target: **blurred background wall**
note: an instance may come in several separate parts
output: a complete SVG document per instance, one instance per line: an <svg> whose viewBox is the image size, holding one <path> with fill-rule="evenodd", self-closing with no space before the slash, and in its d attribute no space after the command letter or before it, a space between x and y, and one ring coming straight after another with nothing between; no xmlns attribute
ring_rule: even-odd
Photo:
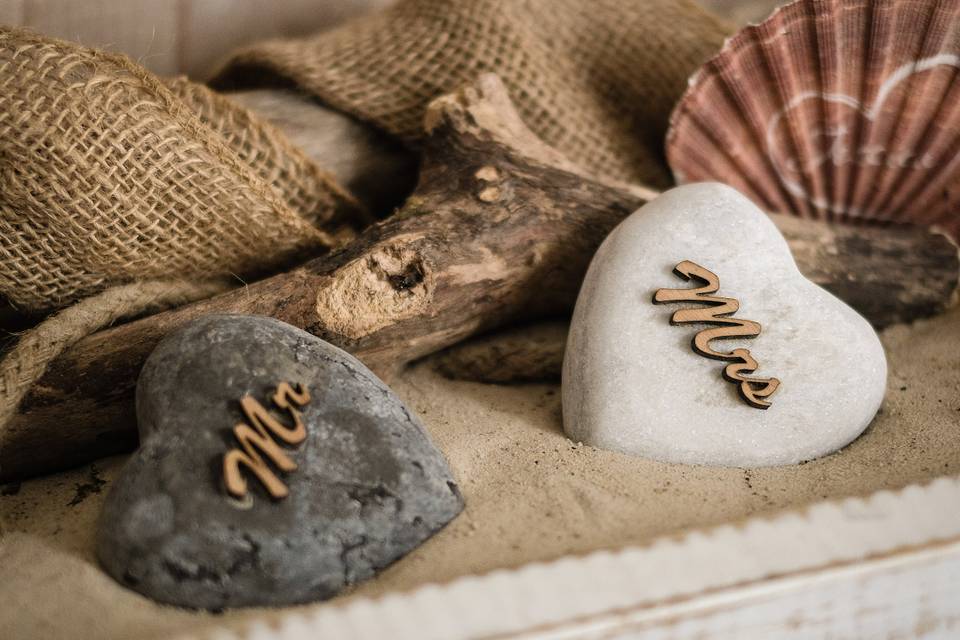
<svg viewBox="0 0 960 640"><path fill-rule="evenodd" d="M0 0L0 24L26 26L45 34L127 54L161 76L185 73L197 79L205 79L216 66L218 61L232 49L255 40L280 36L297 36L329 28L366 10L388 4L392 0ZM759 21L778 4L778 0L699 0L737 24Z"/></svg>
<svg viewBox="0 0 960 640"><path fill-rule="evenodd" d="M263 38L303 35L331 27L365 10L387 4L390 0L0 0L0 24L26 26L45 34L127 54L161 76L185 73L199 79L206 78L221 58L234 48Z"/></svg>

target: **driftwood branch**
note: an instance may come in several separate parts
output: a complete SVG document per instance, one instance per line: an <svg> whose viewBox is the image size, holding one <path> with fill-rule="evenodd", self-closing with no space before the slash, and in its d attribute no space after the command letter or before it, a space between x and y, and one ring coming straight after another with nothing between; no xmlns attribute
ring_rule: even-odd
<svg viewBox="0 0 960 640"><path fill-rule="evenodd" d="M0 448L0 471L5 479L38 474L132 448L136 440L133 392L141 364L162 336L193 318L212 313L247 313L274 316L349 350L380 374L482 332L518 321L568 315L591 255L612 226L644 203L642 190L605 183L578 170L525 129L497 78L488 75L474 86L435 102L428 113L422 168L416 190L396 214L371 228L345 250L313 260L296 269L216 297L106 330L86 338L58 358L24 401ZM802 270L820 280L842 280L846 300L866 314L883 306L929 310L944 306L957 285L956 249L942 237L920 230L882 234L882 250L837 241L852 232L807 221L800 225L789 221L783 228ZM879 303L873 290L862 296L856 281L879 276L892 286Z"/></svg>

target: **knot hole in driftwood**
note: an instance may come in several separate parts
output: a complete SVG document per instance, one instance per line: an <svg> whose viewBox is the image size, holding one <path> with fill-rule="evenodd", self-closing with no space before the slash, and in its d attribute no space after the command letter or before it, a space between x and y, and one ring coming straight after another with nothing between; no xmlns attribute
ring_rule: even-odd
<svg viewBox="0 0 960 640"><path fill-rule="evenodd" d="M424 270L422 261L418 259L402 267L401 273L387 274L387 279L397 293L412 293L412 288L424 281Z"/></svg>
<svg viewBox="0 0 960 640"><path fill-rule="evenodd" d="M330 332L347 340L356 341L403 320L423 314L433 298L431 268L414 244L390 244L382 245L342 266L336 278L332 278L317 293L316 313L318 317L326 319L324 334Z"/></svg>
<svg viewBox="0 0 960 640"><path fill-rule="evenodd" d="M477 197L481 202L488 203L492 203L500 200L503 194L500 182L500 173L495 166L489 165L484 165L474 173L477 183Z"/></svg>
<svg viewBox="0 0 960 640"><path fill-rule="evenodd" d="M383 281L390 285L391 291L377 286L371 288L379 290L386 295L400 295L408 297L426 293L427 284L426 277L428 270L422 255L415 247L398 245L386 245L367 257L367 267L372 277L379 281Z"/></svg>

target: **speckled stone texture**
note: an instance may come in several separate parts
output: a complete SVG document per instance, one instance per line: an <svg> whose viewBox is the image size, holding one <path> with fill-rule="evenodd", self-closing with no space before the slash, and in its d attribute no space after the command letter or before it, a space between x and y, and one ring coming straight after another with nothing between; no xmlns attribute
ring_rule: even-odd
<svg viewBox="0 0 960 640"><path fill-rule="evenodd" d="M460 512L464 503L444 459L419 422L378 378L352 356L309 334L275 319L247 316L211 316L200 319L165 339L148 359L138 380L137 405L141 444L114 485L102 511L96 550L103 567L122 584L163 603L209 609L257 605L285 605L329 598L351 584L365 580L429 538ZM291 491L285 499L273 501L253 475L244 471L251 493L239 501L227 495L222 476L223 455L237 444L231 428L243 419L238 399L249 393L288 425L291 418L269 402L277 383L307 384L312 399L302 410L308 436L301 445L283 448L299 468L279 475Z"/></svg>
<svg viewBox="0 0 960 640"><path fill-rule="evenodd" d="M562 387L564 428L570 438L599 447L669 462L748 467L798 463L834 452L858 436L869 424L883 400L887 366L882 346L870 325L851 308L799 274L784 238L764 213L738 192L724 185L703 182L667 191L626 219L605 240L590 265L577 302L565 354ZM712 346L722 352L745 347L761 365L754 377L777 377L782 383L766 411L749 406L738 397L736 386L722 378L724 362L697 355L691 348L691 339L707 325L669 323L677 309L706 306L694 303L652 304L653 293L660 288L692 288L701 284L680 279L672 270L682 260L691 260L719 276L719 296L736 298L741 306L735 317L760 322L763 332L754 339L713 341Z"/></svg>

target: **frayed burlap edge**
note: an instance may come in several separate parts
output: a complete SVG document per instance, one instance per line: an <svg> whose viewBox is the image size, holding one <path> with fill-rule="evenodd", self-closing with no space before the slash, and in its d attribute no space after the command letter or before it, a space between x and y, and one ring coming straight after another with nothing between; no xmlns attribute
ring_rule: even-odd
<svg viewBox="0 0 960 640"><path fill-rule="evenodd" d="M23 398L44 373L51 362L68 348L86 336L125 318L148 312L153 312L212 296L229 288L231 283L225 280L202 282L176 280L138 282L111 288L81 301L53 315L22 335L15 347L0 362L0 448L3 447L6 426L16 413Z"/></svg>

